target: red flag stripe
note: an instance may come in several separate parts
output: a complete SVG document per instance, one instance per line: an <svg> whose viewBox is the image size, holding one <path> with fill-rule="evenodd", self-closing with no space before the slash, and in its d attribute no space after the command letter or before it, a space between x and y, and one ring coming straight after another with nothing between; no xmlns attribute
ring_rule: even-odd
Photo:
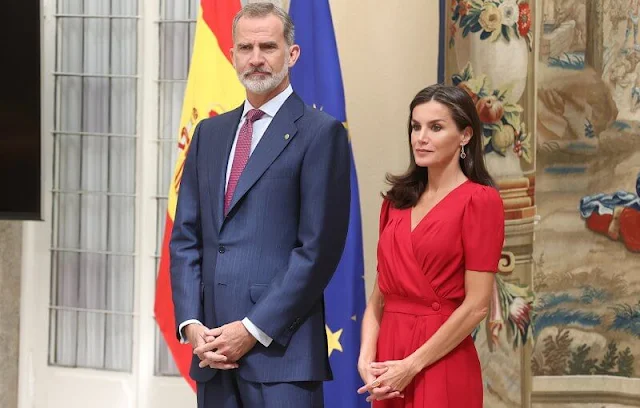
<svg viewBox="0 0 640 408"><path fill-rule="evenodd" d="M196 390L196 384L189 376L190 363L193 355L190 345L186 344L182 344L177 340L176 333L176 327L169 271L169 243L173 226L173 222L167 213L159 270L156 285L156 299L154 307L154 312L158 326L172 354L177 367L183 378L187 381L194 391Z"/></svg>
<svg viewBox="0 0 640 408"><path fill-rule="evenodd" d="M203 19L215 36L222 52L230 62L232 62L229 50L233 47L232 27L233 21L235 16L241 8L239 0L201 0L201 5L203 12Z"/></svg>

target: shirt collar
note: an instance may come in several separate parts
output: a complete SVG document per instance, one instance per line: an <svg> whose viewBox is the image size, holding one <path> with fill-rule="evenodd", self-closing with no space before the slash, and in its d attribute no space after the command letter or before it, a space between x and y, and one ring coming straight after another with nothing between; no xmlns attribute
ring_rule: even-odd
<svg viewBox="0 0 640 408"><path fill-rule="evenodd" d="M290 83L283 91L267 102L259 108L262 111L267 115L273 118L284 104L287 99L294 92ZM243 109L242 118L244 118L249 110L254 109L254 107L250 104L248 100L245 100Z"/></svg>

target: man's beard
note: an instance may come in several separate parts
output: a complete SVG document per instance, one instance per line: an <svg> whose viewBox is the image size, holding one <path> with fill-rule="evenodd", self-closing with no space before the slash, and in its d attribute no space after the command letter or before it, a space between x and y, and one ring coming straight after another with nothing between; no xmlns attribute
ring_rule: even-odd
<svg viewBox="0 0 640 408"><path fill-rule="evenodd" d="M239 79L246 89L257 94L264 94L269 92L276 88L284 79L288 73L288 67L289 59L287 56L282 69L280 72L274 73L258 68L249 69L243 72L237 74ZM268 74L264 79L254 78L248 76L253 73L264 73Z"/></svg>

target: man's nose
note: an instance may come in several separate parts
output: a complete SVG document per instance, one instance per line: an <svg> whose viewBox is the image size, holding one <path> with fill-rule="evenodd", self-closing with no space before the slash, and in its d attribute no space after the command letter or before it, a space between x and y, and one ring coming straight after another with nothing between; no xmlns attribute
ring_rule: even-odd
<svg viewBox="0 0 640 408"><path fill-rule="evenodd" d="M264 62L264 58L261 51L257 46L252 52L250 57L249 62L252 66L259 66L263 64Z"/></svg>

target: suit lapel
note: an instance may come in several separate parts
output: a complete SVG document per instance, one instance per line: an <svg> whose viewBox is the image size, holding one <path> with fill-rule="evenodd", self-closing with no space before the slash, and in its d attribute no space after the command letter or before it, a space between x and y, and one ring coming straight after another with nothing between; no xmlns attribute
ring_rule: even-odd
<svg viewBox="0 0 640 408"><path fill-rule="evenodd" d="M230 205L230 213L237 204L275 160L286 146L290 143L297 133L297 129L295 122L303 113L304 105L301 99L294 92L285 102L273 119L262 138L251 155L247 164L240 177Z"/></svg>
<svg viewBox="0 0 640 408"><path fill-rule="evenodd" d="M220 141L211 143L212 152L211 155L212 160L208 168L209 186L210 202L215 213L213 218L216 223L215 227L218 232L222 225L224 217L224 198L226 183L226 171L230 153L243 110L244 103L224 117L226 122L221 123L217 129L221 129Z"/></svg>

